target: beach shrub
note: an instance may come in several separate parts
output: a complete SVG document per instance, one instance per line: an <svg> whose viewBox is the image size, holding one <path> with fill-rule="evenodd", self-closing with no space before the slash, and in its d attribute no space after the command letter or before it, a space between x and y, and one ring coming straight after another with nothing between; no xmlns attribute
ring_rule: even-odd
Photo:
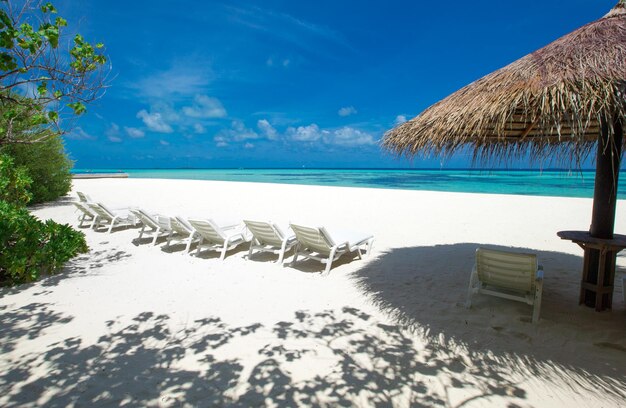
<svg viewBox="0 0 626 408"><path fill-rule="evenodd" d="M32 196L30 203L35 204L54 200L68 193L71 188L71 174L72 162L68 159L61 136L56 134L38 143L32 144L12 144L2 147L0 151L12 157L15 165L26 169L32 181L29 189Z"/></svg>
<svg viewBox="0 0 626 408"><path fill-rule="evenodd" d="M72 229L69 225L59 224L51 220L43 222L30 214L26 208L0 200L0 286L8 286L35 281L43 273L53 274L61 268L63 264L73 257L88 250L84 234Z"/></svg>
<svg viewBox="0 0 626 408"><path fill-rule="evenodd" d="M12 157L5 154L0 154L0 200L19 206L25 206L31 200L31 194L29 191L32 181L25 168L16 166Z"/></svg>

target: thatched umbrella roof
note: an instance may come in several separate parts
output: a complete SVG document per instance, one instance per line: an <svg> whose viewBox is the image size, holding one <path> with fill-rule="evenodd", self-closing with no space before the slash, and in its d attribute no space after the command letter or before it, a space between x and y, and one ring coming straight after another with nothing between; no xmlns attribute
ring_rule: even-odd
<svg viewBox="0 0 626 408"><path fill-rule="evenodd" d="M530 153L531 157L550 157L558 159L579 159L587 154L599 139L601 119L626 118L626 0L621 1L605 16L498 70L470 84L430 107L414 118L387 132L383 140L384 147L400 155L413 156L419 153L440 155L453 153L463 146L473 147L475 158L486 160L518 156Z"/></svg>

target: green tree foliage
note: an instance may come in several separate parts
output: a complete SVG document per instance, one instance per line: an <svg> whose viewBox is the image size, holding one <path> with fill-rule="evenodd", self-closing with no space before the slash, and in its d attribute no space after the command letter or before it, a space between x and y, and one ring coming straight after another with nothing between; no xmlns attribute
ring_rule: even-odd
<svg viewBox="0 0 626 408"><path fill-rule="evenodd" d="M60 136L55 134L38 143L30 145L20 144L10 144L0 148L0 153L5 153L11 156L15 165L21 167L26 170L32 181L29 191L32 193L31 203L34 204L53 200L68 193L71 188L71 173L72 163L65 153L63 142Z"/></svg>
<svg viewBox="0 0 626 408"><path fill-rule="evenodd" d="M107 68L103 44L90 44L79 33L64 42L63 30L67 24L66 20L60 17L52 4L34 0L0 0L0 115L0 145L15 143L35 143L52 136L61 130L58 126L65 111L69 116L82 115L86 109L86 104L102 95L105 85ZM62 49L64 44L70 44L68 48Z"/></svg>
<svg viewBox="0 0 626 408"><path fill-rule="evenodd" d="M30 214L26 208L17 206L0 200L0 286L8 286L35 281L43 273L53 274L59 270L65 262L80 253L85 253L88 249L83 233L72 229L69 225L58 224L51 220L43 222Z"/></svg>
<svg viewBox="0 0 626 408"><path fill-rule="evenodd" d="M0 154L0 200L4 201L10 204L22 207L27 205L31 199L31 194L28 190L32 182L25 168L16 166L12 157L4 154Z"/></svg>

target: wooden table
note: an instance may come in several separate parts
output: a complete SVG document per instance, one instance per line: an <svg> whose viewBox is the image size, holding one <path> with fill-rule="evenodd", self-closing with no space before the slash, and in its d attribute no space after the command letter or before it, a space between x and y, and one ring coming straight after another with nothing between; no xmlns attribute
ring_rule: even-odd
<svg viewBox="0 0 626 408"><path fill-rule="evenodd" d="M584 251L584 257L583 272L580 293L579 304L584 304L590 307L595 307L596 312L612 308L612 301L617 253L626 248L626 235L622 235L614 234L613 239L605 239L593 237L586 231L560 231L556 233L562 239L572 241L580 246ZM593 265L598 265L597 271Z"/></svg>

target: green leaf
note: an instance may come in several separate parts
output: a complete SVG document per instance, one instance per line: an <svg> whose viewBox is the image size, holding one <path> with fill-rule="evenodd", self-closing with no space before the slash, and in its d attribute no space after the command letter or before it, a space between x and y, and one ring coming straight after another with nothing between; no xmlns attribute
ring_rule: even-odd
<svg viewBox="0 0 626 408"><path fill-rule="evenodd" d="M56 13L57 12L54 6L49 2L48 2L41 7L41 11L44 13L48 13L48 12L52 13Z"/></svg>
<svg viewBox="0 0 626 408"><path fill-rule="evenodd" d="M37 88L38 94L41 96L45 96L47 93L47 84L46 82L42 82Z"/></svg>
<svg viewBox="0 0 626 408"><path fill-rule="evenodd" d="M48 114L49 119L54 122L57 122L59 118L58 112L54 111L49 111Z"/></svg>
<svg viewBox="0 0 626 408"><path fill-rule="evenodd" d="M67 105L73 110L76 115L80 115L86 112L86 108L85 105L79 102L74 102L76 103L71 103Z"/></svg>

